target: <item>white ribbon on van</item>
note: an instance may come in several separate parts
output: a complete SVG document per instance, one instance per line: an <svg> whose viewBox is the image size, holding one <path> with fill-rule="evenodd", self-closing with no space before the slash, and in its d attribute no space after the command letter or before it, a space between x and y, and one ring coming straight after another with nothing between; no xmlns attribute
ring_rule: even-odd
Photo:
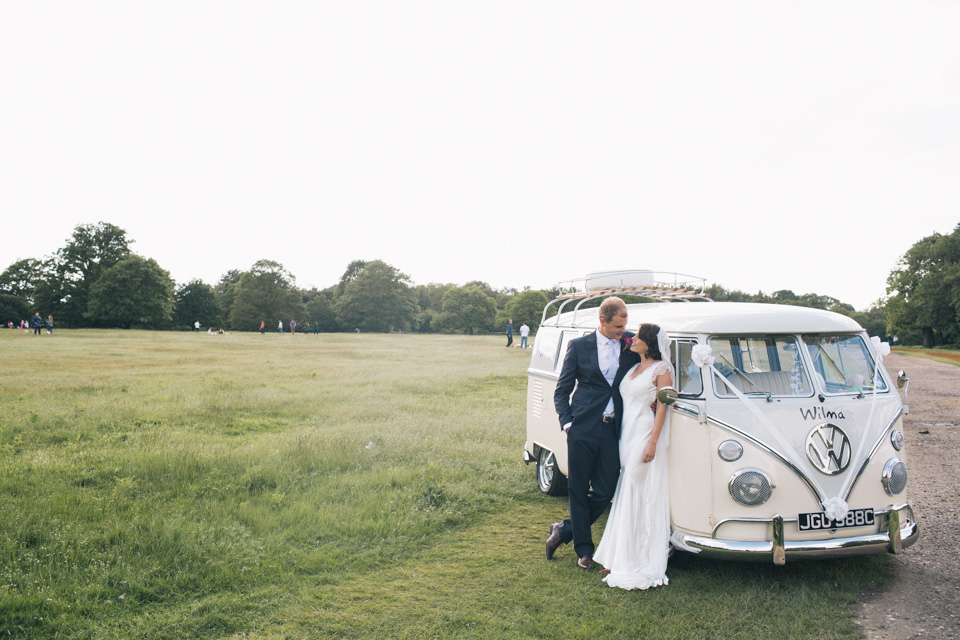
<svg viewBox="0 0 960 640"><path fill-rule="evenodd" d="M874 336L869 339L875 355L873 387L870 407L866 423L855 455L852 460L859 461L867 442L873 440L870 433L870 428L873 423L873 417L875 413L879 383L879 372L883 355L889 355L891 351L888 343L880 341L880 337ZM848 495L853 482L856 478L856 474L850 473L845 480L840 492L842 496Z"/></svg>
<svg viewBox="0 0 960 640"><path fill-rule="evenodd" d="M703 344L696 344L692 350L691 357L694 363L699 367L708 369L716 373L718 377L755 417L780 446L781 451L798 469L802 468L802 460L798 459L794 448L788 440L772 425L767 417L734 385L715 367L715 358L709 345ZM821 502L828 517L835 520L841 520L845 518L849 508L846 502L838 496L834 498L826 499ZM813 484L817 491L819 496L826 496L825 491L813 477L806 478Z"/></svg>

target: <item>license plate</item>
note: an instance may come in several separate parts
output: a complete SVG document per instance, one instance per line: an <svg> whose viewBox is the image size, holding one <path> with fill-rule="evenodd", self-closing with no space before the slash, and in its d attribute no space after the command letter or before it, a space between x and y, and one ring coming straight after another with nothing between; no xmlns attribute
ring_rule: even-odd
<svg viewBox="0 0 960 640"><path fill-rule="evenodd" d="M871 525L875 524L874 509L856 509L848 511L846 518L842 521L837 521L827 518L826 514L821 512L799 514L798 519L799 531L824 530Z"/></svg>

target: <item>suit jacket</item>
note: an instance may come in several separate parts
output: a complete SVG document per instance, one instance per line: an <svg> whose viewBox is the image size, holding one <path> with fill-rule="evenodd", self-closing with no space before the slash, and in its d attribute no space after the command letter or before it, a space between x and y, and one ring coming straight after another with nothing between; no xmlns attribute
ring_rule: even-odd
<svg viewBox="0 0 960 640"><path fill-rule="evenodd" d="M619 391L619 384L626 372L640 360L640 356L628 350L624 338L634 336L626 331L620 341L620 363L613 384L608 383L599 366L596 331L571 341L566 352L554 396L555 408L558 414L561 430L566 423L572 423L571 431L575 429L583 434L591 431L598 424L608 402L613 397L616 416L616 425L619 434L622 400Z"/></svg>

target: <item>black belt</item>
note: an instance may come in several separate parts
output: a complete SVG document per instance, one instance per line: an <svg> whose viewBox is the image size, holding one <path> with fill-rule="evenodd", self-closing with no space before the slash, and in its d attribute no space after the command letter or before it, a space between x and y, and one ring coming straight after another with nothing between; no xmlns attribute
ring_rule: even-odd
<svg viewBox="0 0 960 640"><path fill-rule="evenodd" d="M615 422L615 418L616 419L614 415L604 415L602 419L603 423L611 423Z"/></svg>

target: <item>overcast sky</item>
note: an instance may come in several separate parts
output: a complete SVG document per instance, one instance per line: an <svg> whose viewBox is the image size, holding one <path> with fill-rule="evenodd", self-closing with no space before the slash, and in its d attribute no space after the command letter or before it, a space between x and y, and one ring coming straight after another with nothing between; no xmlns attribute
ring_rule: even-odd
<svg viewBox="0 0 960 640"><path fill-rule="evenodd" d="M960 220L960 3L922 1L591 2L547 1L123 2L3 2L0 17L0 271L19 258L43 258L64 245L77 224L107 221L126 230L137 254L156 259L179 284L197 278L213 284L229 269L246 269L263 257L281 262L303 287L334 285L352 259L382 259L408 275L414 283L485 281L495 287L542 288L592 272L619 268L683 272L744 292L787 290L830 295L863 310L885 294L886 277L912 243L935 232L950 233Z"/></svg>

